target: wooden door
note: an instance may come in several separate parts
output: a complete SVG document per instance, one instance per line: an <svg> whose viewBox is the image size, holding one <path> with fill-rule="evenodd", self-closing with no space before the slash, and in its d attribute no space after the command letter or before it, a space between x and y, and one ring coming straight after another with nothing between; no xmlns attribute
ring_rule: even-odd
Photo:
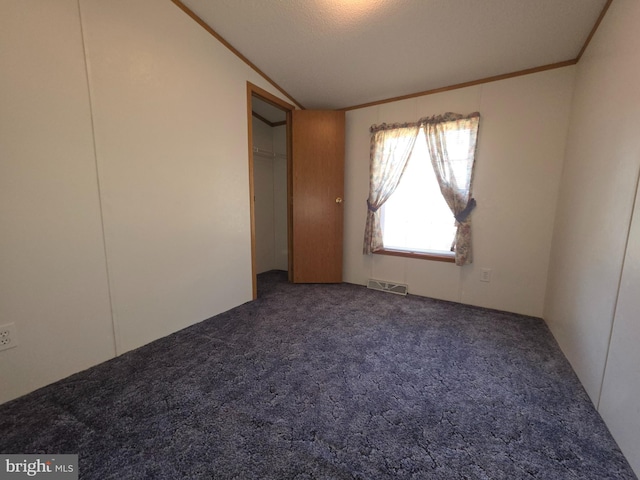
<svg viewBox="0 0 640 480"><path fill-rule="evenodd" d="M294 110L292 118L291 212L292 260L292 282L297 283L338 283L342 281L343 210L344 182L345 114L339 111L324 111Z"/></svg>

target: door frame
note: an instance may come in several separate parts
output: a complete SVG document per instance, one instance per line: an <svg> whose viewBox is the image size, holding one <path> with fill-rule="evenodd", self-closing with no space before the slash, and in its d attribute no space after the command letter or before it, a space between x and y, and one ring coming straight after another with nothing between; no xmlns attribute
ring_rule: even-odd
<svg viewBox="0 0 640 480"><path fill-rule="evenodd" d="M255 198L254 175L253 130L252 102L253 98L257 98L273 106L282 110L286 113L286 139L287 161L287 226L288 260L288 278L291 282L293 269L292 240L292 159L292 111L296 110L294 106L252 83L247 81L247 107L248 141L249 183L250 215L251 247L252 295L253 300L257 299L256 243L255 228Z"/></svg>

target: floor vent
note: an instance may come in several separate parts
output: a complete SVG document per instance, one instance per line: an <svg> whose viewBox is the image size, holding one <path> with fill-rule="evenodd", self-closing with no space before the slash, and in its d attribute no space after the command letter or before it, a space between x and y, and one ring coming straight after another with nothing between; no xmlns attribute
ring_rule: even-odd
<svg viewBox="0 0 640 480"><path fill-rule="evenodd" d="M408 286L404 284L400 284L382 281L381 280L369 279L368 281L367 288L380 291L391 293L399 295L407 295L408 291Z"/></svg>

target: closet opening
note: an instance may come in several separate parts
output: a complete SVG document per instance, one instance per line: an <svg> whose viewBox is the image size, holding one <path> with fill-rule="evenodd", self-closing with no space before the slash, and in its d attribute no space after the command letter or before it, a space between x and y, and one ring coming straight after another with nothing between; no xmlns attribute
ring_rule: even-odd
<svg viewBox="0 0 640 480"><path fill-rule="evenodd" d="M294 107L260 88L248 82L247 88L250 196L251 214L251 242L253 299L257 299L257 274L273 270L287 271L291 282L292 268L291 212L291 112Z"/></svg>

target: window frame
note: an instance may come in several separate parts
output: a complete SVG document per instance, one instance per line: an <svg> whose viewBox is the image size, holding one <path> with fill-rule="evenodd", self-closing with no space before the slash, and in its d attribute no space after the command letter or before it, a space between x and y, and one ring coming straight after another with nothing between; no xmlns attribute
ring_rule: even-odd
<svg viewBox="0 0 640 480"><path fill-rule="evenodd" d="M428 260L449 263L455 263L455 252L447 253L423 252L418 252L407 250L403 250L384 248L371 252L375 255L381 255Z"/></svg>

